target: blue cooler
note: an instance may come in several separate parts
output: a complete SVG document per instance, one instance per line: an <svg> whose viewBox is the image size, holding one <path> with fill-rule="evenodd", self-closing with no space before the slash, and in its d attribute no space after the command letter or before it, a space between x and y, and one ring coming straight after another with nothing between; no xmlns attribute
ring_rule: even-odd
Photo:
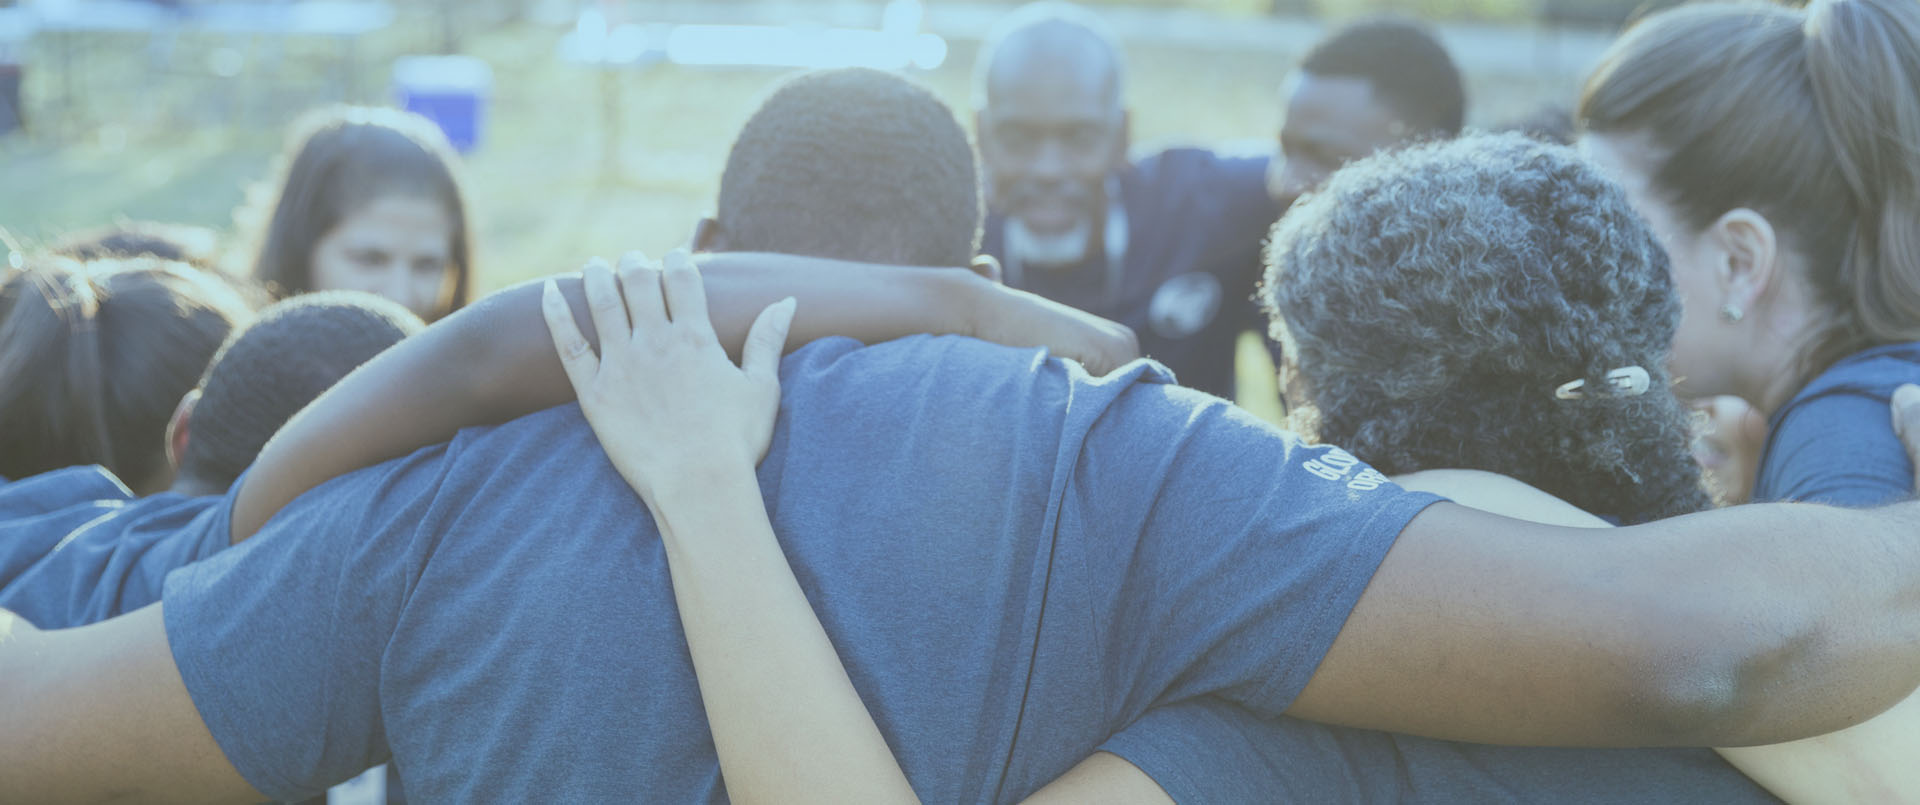
<svg viewBox="0 0 1920 805"><path fill-rule="evenodd" d="M416 56L397 59L394 69L394 88L397 106L431 119L439 126L453 146L462 154L471 153L478 143L484 126L485 112L492 86L491 68L479 59L463 56Z"/></svg>

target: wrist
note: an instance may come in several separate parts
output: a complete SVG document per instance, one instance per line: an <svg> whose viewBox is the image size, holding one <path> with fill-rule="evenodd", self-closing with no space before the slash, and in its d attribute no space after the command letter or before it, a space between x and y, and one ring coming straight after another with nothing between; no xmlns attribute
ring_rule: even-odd
<svg viewBox="0 0 1920 805"><path fill-rule="evenodd" d="M757 496L757 477L754 462L747 456L709 451L661 461L659 465L669 469L658 476L633 485L642 492L643 501L656 512L686 509L722 495L752 488Z"/></svg>
<svg viewBox="0 0 1920 805"><path fill-rule="evenodd" d="M956 319L950 322L950 331L956 334L976 338L984 338L983 334L990 330L989 322L998 312L999 285L969 270L963 269L940 269L933 289L936 296L932 310L952 311Z"/></svg>

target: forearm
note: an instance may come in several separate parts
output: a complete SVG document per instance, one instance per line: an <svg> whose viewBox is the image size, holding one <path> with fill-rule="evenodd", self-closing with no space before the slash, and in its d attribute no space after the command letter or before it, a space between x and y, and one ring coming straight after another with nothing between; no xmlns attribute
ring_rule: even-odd
<svg viewBox="0 0 1920 805"><path fill-rule="evenodd" d="M1852 726L1905 698L1920 678L1920 542L1910 538L1919 524L1913 507L1858 511L1773 503L1712 512L1602 533L1528 524L1442 504L1428 508L1403 531L1289 713L1311 720L1453 740L1524 745L1603 746L1744 746L1795 740Z"/></svg>
<svg viewBox="0 0 1920 805"><path fill-rule="evenodd" d="M354 372L289 421L265 447L244 480L231 517L234 543L254 533L271 515L299 495L333 477L448 440L462 428L497 423L573 400L573 392L551 345L540 309L541 280L494 293L381 354ZM797 345L832 335L843 335L871 343L918 333L973 334L978 310L987 304L986 281L962 270L869 265L779 255L731 254L702 257L712 322L721 344L736 358L754 317L769 304L792 295L799 303L789 343ZM577 275L560 279L559 286L578 319L586 320L586 306ZM590 327L584 335L598 347Z"/></svg>
<svg viewBox="0 0 1920 805"><path fill-rule="evenodd" d="M680 485L657 492L649 502L662 535L671 570L675 596L728 793L736 802L917 802L914 792L854 687L775 538L750 466L728 470L684 473Z"/></svg>

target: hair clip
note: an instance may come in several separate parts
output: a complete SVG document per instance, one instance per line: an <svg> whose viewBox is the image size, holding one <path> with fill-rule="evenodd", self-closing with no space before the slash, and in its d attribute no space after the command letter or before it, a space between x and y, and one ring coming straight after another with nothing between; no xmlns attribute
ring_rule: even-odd
<svg viewBox="0 0 1920 805"><path fill-rule="evenodd" d="M1613 391L1612 396L1630 397L1642 395L1650 388L1651 380L1649 372L1641 366L1635 365L1611 370L1606 375L1606 382ZM1556 387L1555 398L1563 400L1581 399L1586 396L1584 379L1577 379Z"/></svg>

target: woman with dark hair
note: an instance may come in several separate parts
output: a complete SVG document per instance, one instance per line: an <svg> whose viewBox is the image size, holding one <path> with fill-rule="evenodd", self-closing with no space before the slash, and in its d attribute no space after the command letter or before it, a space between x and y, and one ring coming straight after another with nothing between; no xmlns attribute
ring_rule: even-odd
<svg viewBox="0 0 1920 805"><path fill-rule="evenodd" d="M387 109L344 107L318 111L299 122L252 274L279 297L319 290L359 290L387 297L431 322L465 305L470 295L473 257L466 204L451 147L433 123L415 114Z"/></svg>
<svg viewBox="0 0 1920 805"><path fill-rule="evenodd" d="M1586 127L1581 147L1623 184L1670 254L1685 313L1675 342L1674 367L1680 393L1693 399L1732 394L1767 421L1767 437L1752 486L1753 501L1797 499L1863 507L1909 497L1913 470L1884 416L1890 394L1899 383L1920 381L1920 131L1920 5L1908 0L1817 0L1800 9L1767 4L1719 3L1675 9L1648 17L1612 46L1585 87L1577 114Z"/></svg>
<svg viewBox="0 0 1920 805"><path fill-rule="evenodd" d="M37 258L25 268L0 274L0 477L15 479L69 466L101 464L137 493L165 489L173 478L166 456L166 428L178 402L193 388L230 331L253 316L241 293L220 276L179 263L147 258L80 263L66 258Z"/></svg>

